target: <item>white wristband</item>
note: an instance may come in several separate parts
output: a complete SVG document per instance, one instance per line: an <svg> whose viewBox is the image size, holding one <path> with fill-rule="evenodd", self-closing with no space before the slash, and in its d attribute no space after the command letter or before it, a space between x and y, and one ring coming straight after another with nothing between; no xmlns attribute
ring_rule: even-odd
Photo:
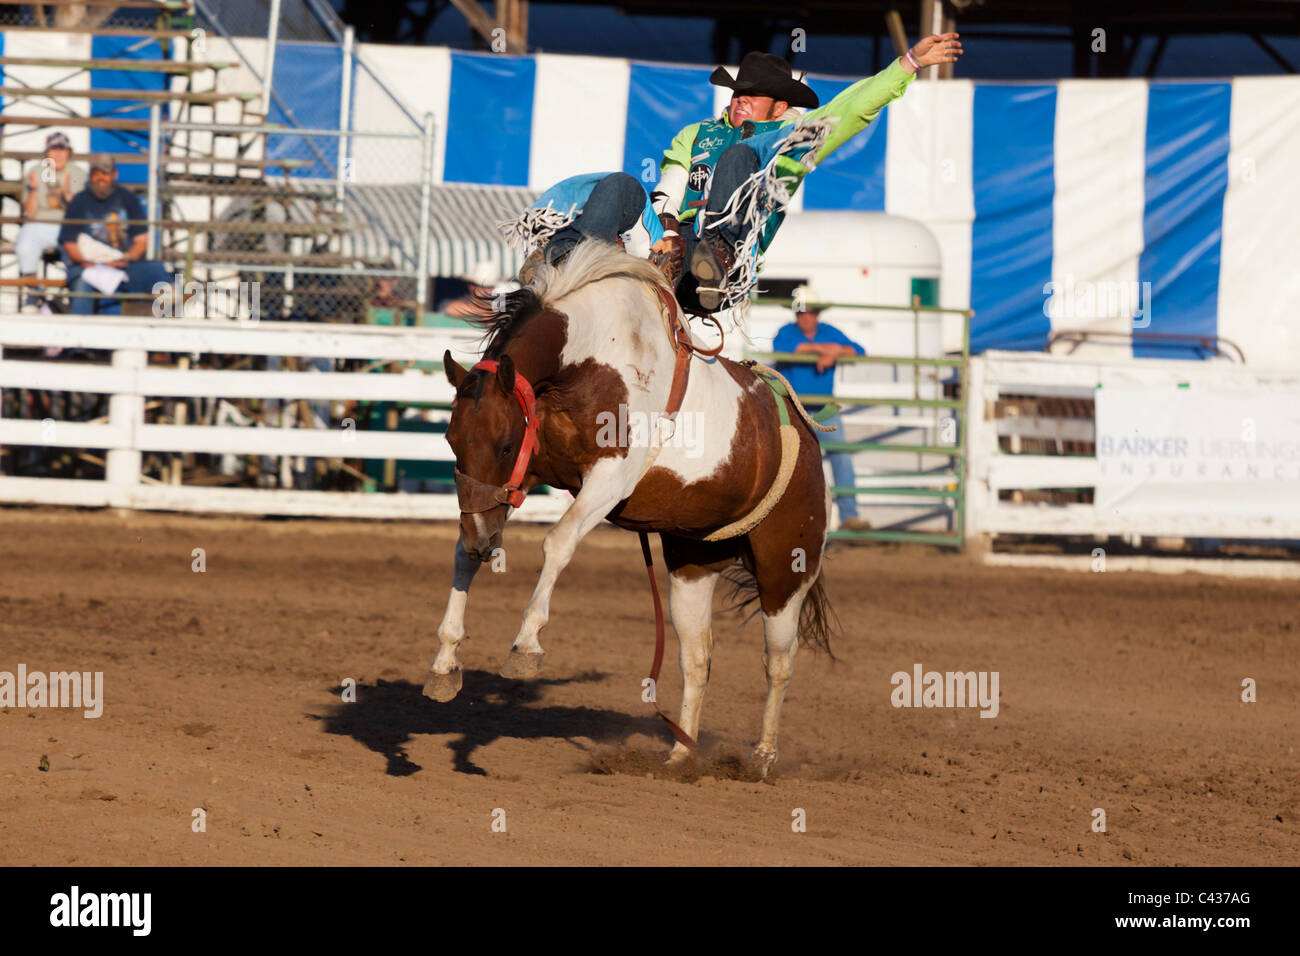
<svg viewBox="0 0 1300 956"><path fill-rule="evenodd" d="M922 68L909 47L905 54L905 58L917 73Z"/></svg>

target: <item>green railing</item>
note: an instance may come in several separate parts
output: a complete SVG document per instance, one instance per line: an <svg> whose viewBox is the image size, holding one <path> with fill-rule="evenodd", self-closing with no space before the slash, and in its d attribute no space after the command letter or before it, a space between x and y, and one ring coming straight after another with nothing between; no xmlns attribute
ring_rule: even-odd
<svg viewBox="0 0 1300 956"><path fill-rule="evenodd" d="M884 476L894 480L887 486L832 486L832 496L863 494L933 500L951 513L951 532L910 531L896 525L886 528L854 531L842 530L831 533L832 538L848 540L870 540L920 543L960 548L963 544L965 520L965 477L967 453L967 428L964 420L971 310L923 306L915 296L911 306L886 306L832 303L813 303L820 308L857 309L911 313L913 320L914 353L910 356L869 356L838 358L837 362L846 364L881 365L912 369L913 392L910 398L860 398L824 395L800 395L801 402L809 406L821 406L833 401L843 407L870 407L929 409L935 412L933 424L928 426L937 436L943 426L938 412L948 410L954 424L955 444L903 444L879 441L823 441L824 451L871 452L948 457L948 466L935 470L924 470L918 461L917 469L886 472ZM953 314L963 316L962 344L959 356L927 357L920 355L920 322L923 313ZM921 398L921 368L957 369L960 389L954 398ZM745 353L769 365L776 362L814 364L818 358L812 353ZM754 304L791 306L792 299L760 298ZM939 487L922 487L917 481L931 482L946 477L951 480Z"/></svg>

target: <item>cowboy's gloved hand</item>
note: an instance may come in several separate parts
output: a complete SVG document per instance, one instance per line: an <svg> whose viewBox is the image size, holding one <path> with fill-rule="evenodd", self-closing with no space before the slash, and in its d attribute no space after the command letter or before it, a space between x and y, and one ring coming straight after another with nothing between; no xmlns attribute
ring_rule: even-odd
<svg viewBox="0 0 1300 956"><path fill-rule="evenodd" d="M663 254L673 254L679 257L684 256L684 241L680 235L665 234L662 238L656 241L651 248L651 252Z"/></svg>
<svg viewBox="0 0 1300 956"><path fill-rule="evenodd" d="M684 256L684 241L680 235L680 225L677 218L667 213L660 213L659 218L664 231L664 236L655 242L651 251L663 254L672 252L679 256Z"/></svg>
<svg viewBox="0 0 1300 956"><path fill-rule="evenodd" d="M953 33L939 35L931 35L919 41L911 50L922 68L949 62L955 62L962 53L962 47L959 41L959 34Z"/></svg>

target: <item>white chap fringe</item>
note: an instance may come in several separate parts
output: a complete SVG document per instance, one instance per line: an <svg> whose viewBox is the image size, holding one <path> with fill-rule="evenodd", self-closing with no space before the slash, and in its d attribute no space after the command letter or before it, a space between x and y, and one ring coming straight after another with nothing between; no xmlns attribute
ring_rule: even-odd
<svg viewBox="0 0 1300 956"><path fill-rule="evenodd" d="M514 248L522 248L527 254L545 244L556 231L572 222L580 211L573 207L566 213L554 208L549 204L545 207L529 207L517 219L502 221L497 224L508 245Z"/></svg>
<svg viewBox="0 0 1300 956"><path fill-rule="evenodd" d="M788 176L778 172L778 160L797 150L807 149L798 161L809 171L816 167L815 154L821 147L837 121L832 116L797 122L768 163L751 175L729 199L723 209L713 214L706 209L700 212L702 229L714 228L724 223L742 226L743 235L734 248L734 264L731 271L725 278L721 309L738 308L743 311L757 278L759 263L758 244L769 216L783 212L788 207L793 194Z"/></svg>

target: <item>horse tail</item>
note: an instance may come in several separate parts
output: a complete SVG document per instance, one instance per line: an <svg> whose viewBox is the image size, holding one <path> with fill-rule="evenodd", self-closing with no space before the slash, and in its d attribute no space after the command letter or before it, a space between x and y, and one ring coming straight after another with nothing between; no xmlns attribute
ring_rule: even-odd
<svg viewBox="0 0 1300 956"><path fill-rule="evenodd" d="M799 626L799 638L801 643L812 648L825 651L832 660L837 660L830 643L832 636L837 636L839 629L839 622L824 588L823 569L819 569L812 586L807 593L800 611Z"/></svg>
<svg viewBox="0 0 1300 956"><path fill-rule="evenodd" d="M800 611L798 634L800 643L817 651L824 651L833 661L838 659L831 648L831 639L838 636L840 626L838 618L831 605L823 584L823 564L806 594ZM722 573L723 579L732 585L726 610L740 614L748 609L749 613L743 617L746 622L759 613L759 585L753 570L752 553L746 541L744 555Z"/></svg>

